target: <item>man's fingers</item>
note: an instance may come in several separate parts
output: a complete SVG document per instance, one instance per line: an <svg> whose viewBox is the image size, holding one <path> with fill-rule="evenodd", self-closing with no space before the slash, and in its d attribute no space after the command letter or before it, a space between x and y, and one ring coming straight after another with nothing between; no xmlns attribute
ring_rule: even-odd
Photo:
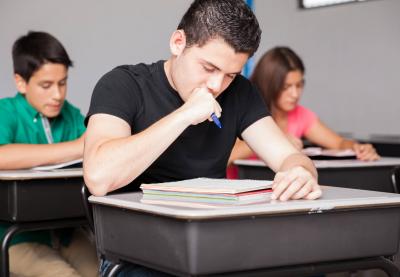
<svg viewBox="0 0 400 277"><path fill-rule="evenodd" d="M292 199L293 196L302 189L303 189L306 184L306 182L305 180L301 178L297 178L292 182L282 194L279 199L279 200L284 201L288 201L286 200ZM305 189L308 193L310 190L310 188L307 189L307 187Z"/></svg>
<svg viewBox="0 0 400 277"><path fill-rule="evenodd" d="M322 194L321 190L318 184L316 179L310 172L305 169L301 167L297 167L287 171L283 172L279 172L275 175L273 186L272 185L273 192L270 199L275 200L286 201L290 199L315 199L321 196Z"/></svg>
<svg viewBox="0 0 400 277"><path fill-rule="evenodd" d="M274 190L281 180L285 177L285 173L283 172L280 172L276 173L276 174L273 181L272 188Z"/></svg>
<svg viewBox="0 0 400 277"><path fill-rule="evenodd" d="M304 197L304 199L311 200L317 199L321 197L322 193L322 191L320 187L319 186L315 186L313 189L313 191Z"/></svg>
<svg viewBox="0 0 400 277"><path fill-rule="evenodd" d="M292 182L296 179L296 175L289 173L291 172L286 172L283 178L280 179L278 183L274 178L273 192L271 196L271 199L278 199L282 196L281 195Z"/></svg>
<svg viewBox="0 0 400 277"><path fill-rule="evenodd" d="M307 195L312 191L313 183L312 181L308 181L303 187L290 197L294 200L301 199Z"/></svg>

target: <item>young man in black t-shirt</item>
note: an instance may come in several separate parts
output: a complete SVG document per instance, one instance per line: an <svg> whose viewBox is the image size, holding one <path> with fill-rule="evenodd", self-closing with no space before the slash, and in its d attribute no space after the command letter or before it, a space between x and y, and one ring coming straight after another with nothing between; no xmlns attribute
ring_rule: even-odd
<svg viewBox="0 0 400 277"><path fill-rule="evenodd" d="M260 41L261 33L256 17L242 0L195 0L170 38L171 57L167 60L148 65L143 64L117 67L100 79L94 90L87 119L87 131L84 155L84 177L89 190L95 195L102 195L130 184L134 188L143 182L158 182L201 177L224 177L230 152L237 136L241 138L277 173L273 185L273 197L282 200L306 198L315 199L321 195L315 168L310 160L293 147L286 139L269 114L255 88L240 73L244 65L257 49ZM210 119L213 113L221 120L222 128L218 128Z"/></svg>
<svg viewBox="0 0 400 277"><path fill-rule="evenodd" d="M200 177L224 178L231 149L237 137L241 138L274 170L278 172L274 180L272 197L284 201L290 199L314 199L320 197L321 191L317 181L317 174L312 162L292 146L274 122L257 91L248 80L240 75L243 66L258 48L261 34L257 20L243 0L195 0L170 38L171 58L148 65L143 64L118 67L103 76L96 85L86 120L87 126L84 155L84 177L89 190L95 195L104 195L111 191L127 186L137 189L141 182L159 182ZM130 276L154 276L160 273L134 265L129 271ZM221 130L212 121L211 114L216 114L222 124ZM152 275L142 275L150 271Z"/></svg>

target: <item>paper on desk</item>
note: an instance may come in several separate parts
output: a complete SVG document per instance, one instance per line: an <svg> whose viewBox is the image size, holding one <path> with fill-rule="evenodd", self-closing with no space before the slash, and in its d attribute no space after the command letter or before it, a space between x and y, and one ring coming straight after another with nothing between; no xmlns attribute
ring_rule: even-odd
<svg viewBox="0 0 400 277"><path fill-rule="evenodd" d="M321 156L340 157L346 157L355 156L356 154L353 150L349 149L342 150L330 149L323 149L319 147L309 147L302 150L302 152L306 155L311 157L314 156Z"/></svg>
<svg viewBox="0 0 400 277"><path fill-rule="evenodd" d="M83 158L79 159L73 160L67 162L49 165L39 166L31 168L33 170L41 171L45 171L63 168L71 167L75 167L77 168L82 167Z"/></svg>

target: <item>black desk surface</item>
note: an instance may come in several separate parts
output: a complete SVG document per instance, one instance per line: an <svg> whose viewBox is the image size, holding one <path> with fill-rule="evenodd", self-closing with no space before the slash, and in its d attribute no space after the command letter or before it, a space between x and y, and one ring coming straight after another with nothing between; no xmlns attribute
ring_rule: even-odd
<svg viewBox="0 0 400 277"><path fill-rule="evenodd" d="M372 135L367 138L360 138L359 141L372 144L376 149L378 153L382 156L393 157L400 157L400 135Z"/></svg>
<svg viewBox="0 0 400 277"><path fill-rule="evenodd" d="M388 192L397 192L398 190L394 186L392 178L392 174L395 167L400 166L400 158L388 157L382 157L379 161L369 162L365 162L357 160L333 160L325 161L321 160L313 161L318 171L319 177L319 184L325 185L361 189ZM275 173L270 169L261 160L238 160L233 163L238 166L239 172L239 178L244 179L248 179L273 180Z"/></svg>

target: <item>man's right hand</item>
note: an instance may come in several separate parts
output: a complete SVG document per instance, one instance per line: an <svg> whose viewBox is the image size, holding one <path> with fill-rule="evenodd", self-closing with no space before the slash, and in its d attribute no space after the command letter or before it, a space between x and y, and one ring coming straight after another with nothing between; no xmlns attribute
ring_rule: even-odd
<svg viewBox="0 0 400 277"><path fill-rule="evenodd" d="M210 117L213 112L219 119L221 115L222 110L218 102L214 98L212 94L206 88L198 88L194 89L190 96L184 104L178 110L184 113L185 117L190 125L196 125L206 120L212 120Z"/></svg>

